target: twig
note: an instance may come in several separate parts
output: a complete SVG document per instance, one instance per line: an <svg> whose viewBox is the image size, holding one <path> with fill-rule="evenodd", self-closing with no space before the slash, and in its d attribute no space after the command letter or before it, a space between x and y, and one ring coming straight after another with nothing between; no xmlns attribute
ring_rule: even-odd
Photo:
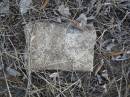
<svg viewBox="0 0 130 97"><path fill-rule="evenodd" d="M5 73L4 69L2 69L4 74L4 77L6 84L9 96L10 97L12 97L12 95L10 91L9 85L7 79L6 73ZM2 65L4 65L3 62L2 57L1 55L1 59Z"/></svg>

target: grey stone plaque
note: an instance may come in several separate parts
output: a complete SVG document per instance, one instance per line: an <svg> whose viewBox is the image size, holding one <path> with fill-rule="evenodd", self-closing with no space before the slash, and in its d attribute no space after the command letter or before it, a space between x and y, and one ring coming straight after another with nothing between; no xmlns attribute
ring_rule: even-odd
<svg viewBox="0 0 130 97"><path fill-rule="evenodd" d="M96 33L93 25L92 24L88 24L85 30L83 31L77 29L71 26L61 24L45 22L36 22L34 23L28 23L25 27L25 32L28 46L27 46L29 54L29 55L27 59L31 60L29 62L30 66L29 68L34 71L41 70L62 70L69 71L73 70L82 71L93 71L93 64L94 50L94 46L96 39Z"/></svg>

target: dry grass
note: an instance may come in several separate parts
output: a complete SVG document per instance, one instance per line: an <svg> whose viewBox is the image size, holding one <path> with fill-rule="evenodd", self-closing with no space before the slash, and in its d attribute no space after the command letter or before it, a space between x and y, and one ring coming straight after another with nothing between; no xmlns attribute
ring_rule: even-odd
<svg viewBox="0 0 130 97"><path fill-rule="evenodd" d="M78 0L82 2L78 3L77 4L76 0L62 0L65 5L69 7L71 13L71 17L67 19L60 15L57 11L58 4L61 0L45 0L33 0L33 4L30 8L28 13L22 16L19 11L19 0L10 0L10 11L9 15L0 16L0 58L1 56L0 66L4 66L0 71L0 97L130 97L130 64L129 60L130 42L129 44L130 38L130 23L129 25L130 17L130 2L126 0L110 0ZM58 22L57 19L61 19L61 23L70 22L70 19L75 20L82 12L88 17L88 22L93 22L97 32L97 39L95 47L94 72L80 72L74 71L68 72L57 70L58 71L51 70L53 71L42 70L44 71L34 72L32 73L29 68L27 69L23 66L26 64L31 65L25 62L24 58L25 54L29 59L29 53L25 53L25 51L30 48L26 48L26 41L23 29L24 25L30 21L41 21L46 20L56 22ZM21 74L18 76L11 76L7 71L6 67L10 67L18 71ZM121 59L116 58L121 57ZM123 55L126 57L122 57Z"/></svg>

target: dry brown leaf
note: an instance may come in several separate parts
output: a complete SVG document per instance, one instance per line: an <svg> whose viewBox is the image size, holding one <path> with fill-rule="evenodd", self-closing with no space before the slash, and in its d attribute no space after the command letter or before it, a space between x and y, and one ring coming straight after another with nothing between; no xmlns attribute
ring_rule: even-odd
<svg viewBox="0 0 130 97"><path fill-rule="evenodd" d="M117 56L121 54L126 54L128 52L126 51L120 51L118 52L112 52L108 54L111 56Z"/></svg>
<svg viewBox="0 0 130 97"><path fill-rule="evenodd" d="M84 30L80 27L80 23L76 20L70 19L69 20L73 25L75 27L82 31Z"/></svg>
<svg viewBox="0 0 130 97"><path fill-rule="evenodd" d="M42 5L41 9L42 9L46 8L49 2L49 0L40 0L42 1Z"/></svg>

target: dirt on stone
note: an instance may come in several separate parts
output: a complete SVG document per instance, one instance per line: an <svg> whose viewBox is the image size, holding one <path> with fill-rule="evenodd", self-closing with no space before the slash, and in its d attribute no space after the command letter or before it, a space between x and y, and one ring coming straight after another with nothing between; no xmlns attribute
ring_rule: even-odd
<svg viewBox="0 0 130 97"><path fill-rule="evenodd" d="M7 0L0 0L0 75L0 97L130 97L130 61L129 63L130 56L130 1L128 0L30 0L30 2L21 5L21 2L25 1L27 2L28 0L9 0L9 3L2 3ZM81 30L84 25L87 24L93 23L97 36L96 43L94 49L94 63L93 72L86 72L78 71L46 70L40 70L36 72L30 72L32 71L24 66L29 64L25 62L25 56L29 56L30 53L25 52L28 48L24 30L25 25L31 22L33 23L37 21L38 22L42 22L46 21L50 23L59 23L61 24L68 23ZM8 5L9 7L9 11L5 11L1 9L1 4ZM20 10L21 6L25 11L24 12ZM25 10L23 6L23 5L25 6Z"/></svg>

